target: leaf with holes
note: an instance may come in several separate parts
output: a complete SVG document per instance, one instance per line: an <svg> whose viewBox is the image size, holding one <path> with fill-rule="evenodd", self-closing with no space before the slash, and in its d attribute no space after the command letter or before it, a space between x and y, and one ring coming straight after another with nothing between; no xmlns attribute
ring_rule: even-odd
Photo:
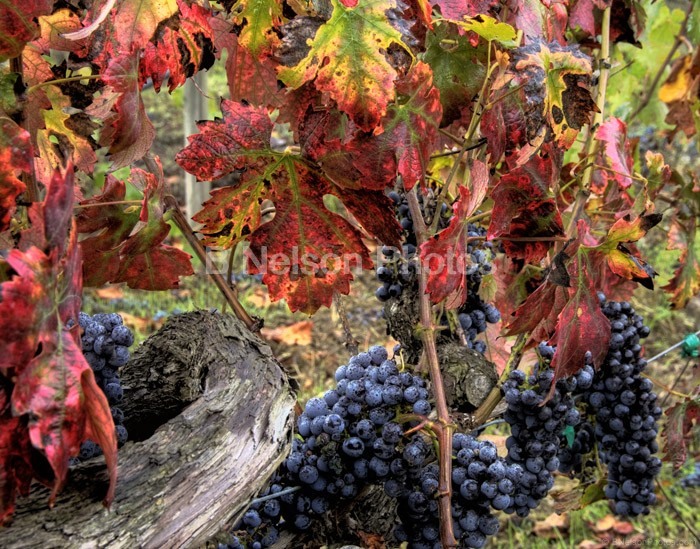
<svg viewBox="0 0 700 549"><path fill-rule="evenodd" d="M242 9L235 18L236 23L243 26L239 36L240 44L247 49L257 58L261 58L270 54L279 44L279 38L275 29L280 26L282 17L282 6L280 0L244 0L240 3Z"/></svg>
<svg viewBox="0 0 700 549"><path fill-rule="evenodd" d="M662 431L662 436L665 440L664 450L665 454L665 460L671 462L675 471L679 470L686 462L688 454L688 446L692 439L697 426L700 425L700 396L696 395L687 397L671 406L665 413L668 417Z"/></svg>
<svg viewBox="0 0 700 549"><path fill-rule="evenodd" d="M487 166L476 159L471 169L471 185L459 187L460 196L453 206L454 214L448 227L421 245L420 251L421 265L428 270L428 283L426 289L434 303L445 300L446 307L451 309L460 307L467 298L467 279L465 273L472 261L467 250L469 217L481 203L487 192L489 179Z"/></svg>
<svg viewBox="0 0 700 549"><path fill-rule="evenodd" d="M319 91L327 92L343 111L363 130L370 131L379 125L381 119L386 113L387 106L395 97L394 80L398 74L385 58L385 51L392 45L397 45L409 51L403 43L399 32L390 25L386 11L397 7L394 0L369 0L360 2L353 7L347 7L336 0L332 0L333 13L330 19L318 29L307 56L294 67L282 68L279 72L279 77L289 88L296 89L315 78L315 86Z"/></svg>
<svg viewBox="0 0 700 549"><path fill-rule="evenodd" d="M148 78L152 79L155 91L159 91L163 82L167 77L169 92L184 84L185 80L201 70L209 69L214 63L213 33L210 24L211 11L196 4L189 5L181 0L177 1L179 12L160 27L153 40L145 45L143 56L139 67L141 84L145 83Z"/></svg>
<svg viewBox="0 0 700 549"><path fill-rule="evenodd" d="M562 46L555 42L547 44L540 41L534 41L529 45L516 49L513 68L516 74L515 85L522 85L526 87L528 101L536 105L559 147L568 148L574 143L579 131L589 120L592 113L598 110L588 88L592 70L590 58L581 52L577 46Z"/></svg>
<svg viewBox="0 0 700 549"><path fill-rule="evenodd" d="M20 3L13 0L0 0L0 63L19 55L27 42L32 40L40 33L35 20L40 16L50 14L54 3L54 0L27 0Z"/></svg>

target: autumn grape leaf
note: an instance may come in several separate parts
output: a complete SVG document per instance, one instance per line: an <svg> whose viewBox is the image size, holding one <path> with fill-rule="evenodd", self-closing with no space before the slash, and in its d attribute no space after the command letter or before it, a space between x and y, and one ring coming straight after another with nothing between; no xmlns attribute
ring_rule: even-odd
<svg viewBox="0 0 700 549"><path fill-rule="evenodd" d="M25 186L17 176L22 172L29 173L31 169L31 163L33 155L29 132L21 128L8 117L0 116L0 233L8 228L11 217L15 210L17 196L25 191Z"/></svg>
<svg viewBox="0 0 700 549"><path fill-rule="evenodd" d="M427 64L418 61L405 78L398 79L396 84L397 100L388 107L386 116L381 119L382 132L378 134L361 133L344 143L341 139L328 141L335 144L331 153L319 159L317 151L311 151L307 144L306 150L320 163L328 176L339 184L359 188L368 187L381 190L395 179L397 172L402 178L404 189L409 190L422 179L438 136L438 128L442 113L438 90L432 84L432 72ZM359 172L355 181L348 181L347 174Z"/></svg>
<svg viewBox="0 0 700 549"><path fill-rule="evenodd" d="M146 113L140 91L141 87L139 79L139 57L136 52L122 54L111 59L104 75L104 82L113 88L119 95L114 106L114 110L105 121L105 126L100 139L100 145L109 146L110 159L114 169L129 165L142 158L149 150L155 136L154 128Z"/></svg>
<svg viewBox="0 0 700 549"><path fill-rule="evenodd" d="M0 0L0 63L19 55L26 43L34 39L39 33L39 29L35 21L39 16L50 14L54 4L54 0L26 0L19 2L12 0Z"/></svg>
<svg viewBox="0 0 700 549"><path fill-rule="evenodd" d="M568 16L565 3L559 2L543 2L539 0L522 0L512 5L512 11L509 15L509 22L516 28L523 32L525 45L542 40L546 42L555 42L565 46L567 42L564 35L566 28Z"/></svg>
<svg viewBox="0 0 700 549"><path fill-rule="evenodd" d="M445 25L438 25L434 32L429 32L426 37L426 51L423 56L424 61L430 65L434 74L434 85L438 88L443 111L442 125L447 125L456 120L466 117L467 125L472 108L472 99L480 92L486 73L486 46L482 43L475 48L466 37L458 35L453 26Z"/></svg>
<svg viewBox="0 0 700 549"><path fill-rule="evenodd" d="M551 237L563 235L563 223L551 188L558 176L556 165L551 155L544 157L536 155L525 165L509 171L502 177L491 193L494 205L487 234L488 239L501 238L509 256L525 259L529 262L537 262L546 255L552 243L544 241L526 242L511 242L508 238L529 237Z"/></svg>
<svg viewBox="0 0 700 549"><path fill-rule="evenodd" d="M525 85L531 93L527 98L530 102L538 104L543 118L554 135L555 142L562 148L570 148L583 125L589 122L590 115L598 110L587 87L590 81L592 71L590 58L581 52L577 46L562 46L555 42L547 44L541 41L534 41L528 45L515 50L514 69L516 74L515 85Z"/></svg>
<svg viewBox="0 0 700 549"><path fill-rule="evenodd" d="M665 413L668 417L661 434L665 440L664 451L666 460L671 462L675 471L679 470L686 462L689 443L696 428L700 423L700 396L696 395L687 397L671 406Z"/></svg>
<svg viewBox="0 0 700 549"><path fill-rule="evenodd" d="M280 0L242 0L238 3L243 7L235 18L236 23L243 26L239 36L240 44L249 50L253 56L259 59L270 54L279 43L279 38L274 30L281 25L282 13L282 8Z"/></svg>
<svg viewBox="0 0 700 549"><path fill-rule="evenodd" d="M540 286L536 288L518 308L513 313L514 317L506 328L505 335L516 335L530 332L530 341L547 341L555 331L559 315L569 300L569 294L567 289L547 278Z"/></svg>
<svg viewBox="0 0 700 549"><path fill-rule="evenodd" d="M607 352L611 333L610 322L602 311L594 282L589 270L585 254L580 247L575 261L574 292L560 314L555 332L551 339L551 343L557 346L552 362L555 377L550 391L552 395L557 380L571 375L582 369L586 362L586 353L590 351L592 362L596 367L600 366Z"/></svg>
<svg viewBox="0 0 700 549"><path fill-rule="evenodd" d="M72 332L65 327L69 321L76 322L82 288L76 226L72 216L74 195L73 167L70 163L65 172L56 171L47 185L45 202L31 205L29 214L34 226L28 239L22 235L19 247L10 251L6 260L13 273L10 279L0 284L1 308L8 308L8 314L0 317L0 329L3 333L0 372L10 383L2 382L0 401L11 391L10 401L12 417L21 419L27 429L14 435L21 436L45 456L53 472L53 478L46 478L36 460L30 458L28 444L15 440L12 449L0 448L0 461L6 460L7 453L23 448L22 455L15 455L22 474L28 477L10 479L10 484L2 487L0 515L4 517L12 512L15 490L26 491L26 483L33 477L49 484L53 489L49 500L51 505L67 477L69 458L78 454L80 445L85 438L87 422L100 423L102 432L100 441L107 456L112 481L107 499L113 497L116 478L116 435L107 400L97 387L90 367L83 357L75 327ZM5 413L2 426L12 428L11 421ZM6 405L0 404L0 413L6 411ZM105 436L111 429L112 437Z"/></svg>
<svg viewBox="0 0 700 549"><path fill-rule="evenodd" d="M597 33L596 28L600 27L601 12L612 3L612 0L574 0L570 8L569 15L569 27L572 29L579 28L591 36L596 36Z"/></svg>
<svg viewBox="0 0 700 549"><path fill-rule="evenodd" d="M486 14L492 8L499 4L498 0L429 0L433 6L438 7L443 18L455 21L459 21L466 17L473 17L480 14Z"/></svg>
<svg viewBox="0 0 700 549"><path fill-rule="evenodd" d="M14 511L14 503L17 494L28 495L32 478L31 451L27 427L23 419L12 415L9 403L9 397L4 393L8 390L1 386L0 391L0 525L4 526L9 522ZM11 384L0 375L0 385L10 385Z"/></svg>
<svg viewBox="0 0 700 549"><path fill-rule="evenodd" d="M663 215L656 213L643 214L632 220L627 216L618 219L609 230L605 240L594 249L604 256L608 266L614 273L621 277L638 282L649 289L653 289L653 278L654 272L629 245L637 241L644 236L647 232L661 221Z"/></svg>
<svg viewBox="0 0 700 549"><path fill-rule="evenodd" d="M633 162L630 145L627 139L627 133L626 124L618 118L608 118L598 129L595 136L603 145L603 157L605 165L611 170L609 171L603 170L603 176L606 181L615 181L621 188L626 189L632 185L633 181L632 174Z"/></svg>
<svg viewBox="0 0 700 549"><path fill-rule="evenodd" d="M322 199L327 194L348 198L348 210L364 224L370 217L361 211L360 197L336 186L303 157L272 150L269 143L273 125L265 109L222 100L224 119L199 124L200 133L189 137L190 144L176 156L178 164L201 180L216 179L240 169L239 181L232 186L214 190L211 198L194 219L204 224L200 230L206 245L233 247L246 237L250 242L249 270L261 273L273 299L287 298L290 308L311 313L323 305L329 305L334 291L348 293L352 267L367 268L372 265L367 251L362 241L360 230L339 215L328 211ZM261 225L260 207L264 199L271 200L275 208L274 218ZM382 224L377 220L388 218L385 214L363 227L369 232ZM391 234L396 235L394 220Z"/></svg>
<svg viewBox="0 0 700 549"><path fill-rule="evenodd" d="M163 218L164 213L155 177L150 173L145 178L151 184L145 189L144 204L148 215L140 219L139 210L132 207L110 203L123 201L126 194L126 184L109 175L102 194L81 202L81 209L77 216L78 231L86 236L80 242L85 259L83 265L86 286L100 286L110 282L125 282L132 288L148 290L161 290L177 288L181 277L193 274L189 254L162 243L169 233L169 226Z"/></svg>
<svg viewBox="0 0 700 549"><path fill-rule="evenodd" d="M323 195L330 191L319 174L290 156L280 157L279 164L288 179L288 185L275 185L275 192L272 197L276 210L275 217L260 227L251 237L248 258L249 272L263 274L263 282L267 285L273 300L286 298L291 311L300 310L310 315L322 306L330 306L334 292L349 294L349 282L353 279L352 269L372 268L371 259L358 231L343 218L327 210L323 202Z"/></svg>
<svg viewBox="0 0 700 549"><path fill-rule="evenodd" d="M67 331L62 330L57 341L42 339L42 352L19 372L12 396L12 413L17 416L25 415L28 419L29 434L32 445L44 453L54 472L55 480L50 499L52 505L67 476L69 458L78 455L81 443L85 438L85 426L86 420L84 383L94 385L87 392L94 398L98 398L101 418L105 421L111 421L111 415L106 397L97 387L91 370L74 339ZM113 435L113 446L104 446L103 451L116 455L116 435Z"/></svg>
<svg viewBox="0 0 700 549"><path fill-rule="evenodd" d="M51 109L42 111L46 128L37 132L37 147L39 155L35 161L37 177L43 183L47 184L57 168L62 168L69 157L78 169L88 173L92 173L97 157L89 141L75 132L70 126L69 120L71 116L65 112L71 105L68 97L64 96L56 86L47 86L45 91L51 103Z"/></svg>
<svg viewBox="0 0 700 549"><path fill-rule="evenodd" d="M460 307L466 300L468 291L466 273L472 261L467 250L468 226L469 217L481 203L486 194L489 180L488 167L477 159L471 169L471 187L463 186L459 188L460 196L454 205L454 214L448 227L432 237L421 245L420 252L421 266L428 270L428 282L426 290L435 304L445 300L446 307L451 309Z"/></svg>
<svg viewBox="0 0 700 549"><path fill-rule="evenodd" d="M294 67L282 68L279 72L279 77L288 87L295 89L316 78L315 86L319 91L327 92L343 111L363 130L372 132L386 113L387 106L395 97L394 80L397 74L384 55L386 51L393 43L411 52L402 42L400 32L392 27L385 12L396 7L395 0L370 0L359 2L355 7L348 7L335 0L331 0L333 11L331 18L319 28L307 56Z"/></svg>
<svg viewBox="0 0 700 549"><path fill-rule="evenodd" d="M211 11L196 4L189 5L181 0L176 0L179 10L177 14L159 27L154 39L145 45L142 59L139 66L141 83L145 83L148 78L152 79L155 91L159 91L163 82L167 77L169 92L185 83L186 79L192 76L199 71L209 69L215 61L213 45L214 35L209 22Z"/></svg>
<svg viewBox="0 0 700 549"><path fill-rule="evenodd" d="M123 52L137 51L142 48L151 40L160 23L178 13L178 4L176 0L124 0L118 3L111 17L113 24L116 39L119 45L118 51Z"/></svg>
<svg viewBox="0 0 700 549"><path fill-rule="evenodd" d="M278 90L276 65L270 58L264 57L260 59L255 57L235 39L235 35L231 34L233 43L228 49L228 56L226 60L226 72L230 95L233 101L246 101L255 106L268 106L278 108L284 103Z"/></svg>
<svg viewBox="0 0 700 549"><path fill-rule="evenodd" d="M670 293L672 306L677 309L683 308L692 298L700 292L700 259L697 252L697 239L698 229L696 216L692 216L684 223L676 219L672 220L668 236L668 244L667 249L680 250L681 254L678 260L679 264L668 284L663 286L664 290Z"/></svg>

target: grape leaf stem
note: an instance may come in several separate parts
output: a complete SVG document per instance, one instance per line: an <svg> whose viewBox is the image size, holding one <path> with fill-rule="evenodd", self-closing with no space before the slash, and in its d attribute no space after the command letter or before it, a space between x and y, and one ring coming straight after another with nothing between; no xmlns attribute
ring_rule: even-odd
<svg viewBox="0 0 700 549"><path fill-rule="evenodd" d="M447 405L435 340L435 327L433 322L430 298L427 292L428 274L427 270L419 267L419 298L420 320L422 328L420 332L423 343L423 352L427 357L431 381L434 393L439 424L438 436L439 442L439 489L440 535L442 546L446 548L458 547L453 532L451 503L452 465L452 437L454 429ZM418 249L428 239L428 232L420 208L415 188L406 194L416 236Z"/></svg>
<svg viewBox="0 0 700 549"><path fill-rule="evenodd" d="M582 175L581 186L576 198L567 230L567 234L571 237L571 232L575 229L578 220L583 213L587 200L590 195L590 189L593 172L595 157L599 143L595 138L596 131L604 119L607 86L610 72L610 43L611 7L609 6L603 11L601 38L601 46L598 57L599 77L596 96L596 103L598 111L589 127L585 158L593 160L585 168Z"/></svg>

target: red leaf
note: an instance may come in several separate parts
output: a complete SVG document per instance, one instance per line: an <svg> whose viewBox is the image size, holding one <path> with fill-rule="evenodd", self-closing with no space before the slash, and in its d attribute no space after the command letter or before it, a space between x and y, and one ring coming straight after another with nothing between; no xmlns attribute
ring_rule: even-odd
<svg viewBox="0 0 700 549"><path fill-rule="evenodd" d="M155 91L159 91L163 82L167 77L169 92L185 83L186 78L191 77L199 71L209 69L214 61L213 41L214 35L210 25L211 11L196 4L189 5L181 0L176 0L179 10L156 34L153 41L146 43L140 68L142 85L150 77L153 82Z"/></svg>
<svg viewBox="0 0 700 549"><path fill-rule="evenodd" d="M687 458L688 443L692 441L695 426L700 425L700 396L688 397L667 409L665 413L668 417L661 435L665 437L664 451L666 460L671 462L675 471L679 470L685 463Z"/></svg>
<svg viewBox="0 0 700 549"><path fill-rule="evenodd" d="M137 51L145 46L148 41L152 39L158 27L161 23L177 13L178 7L176 0L127 0L118 2L108 21L113 21L115 37L117 41L117 51Z"/></svg>
<svg viewBox="0 0 700 549"><path fill-rule="evenodd" d="M104 146L109 146L110 159L113 163L113 168L127 166L142 158L149 151L155 135L153 126L146 114L140 92L139 73L139 58L137 52L120 55L111 59L104 75L104 81L120 94L114 106L114 111L105 122L105 126L99 142Z"/></svg>
<svg viewBox="0 0 700 549"><path fill-rule="evenodd" d="M610 322L603 313L601 309L597 291L584 260L579 256L577 260L577 270L576 291L560 314L556 330L550 342L557 346L552 362L555 376L552 386L552 391L557 380L573 374L584 366L586 353L590 351L592 355L592 361L595 366L599 367L607 352L611 333Z"/></svg>
<svg viewBox="0 0 700 549"><path fill-rule="evenodd" d="M69 163L64 177L60 171L56 171L48 186L43 208L44 212L44 225L45 237L48 249L56 248L61 256L65 250L69 231L73 224L74 177L73 166Z"/></svg>
<svg viewBox="0 0 700 549"><path fill-rule="evenodd" d="M248 264L250 273L262 273L264 282L268 287L273 300L286 298L291 311L300 310L310 315L322 306L330 306L334 292L348 293L352 269L371 268L372 262L358 232L344 219L328 211L323 204L323 196L328 190L322 179L313 171L290 159L285 161L286 172L292 176L295 184L290 189L278 188L272 198L276 207L275 217L255 231L251 239Z"/></svg>
<svg viewBox="0 0 700 549"><path fill-rule="evenodd" d="M2 116L0 120L0 233L8 228L11 217L15 210L17 196L25 191L25 185L16 177L21 172L29 172L31 168L31 161L33 154L29 132L21 128L9 118Z"/></svg>
<svg viewBox="0 0 700 549"><path fill-rule="evenodd" d="M32 477L32 468L30 460L31 449L26 425L22 418L12 416L7 401L4 406L0 406L0 525L5 525L5 521L11 517L14 511L15 498L18 493L25 495L28 493ZM5 393L6 389L2 386L0 400L9 400ZM0 378L4 386L5 380Z"/></svg>
<svg viewBox="0 0 700 549"><path fill-rule="evenodd" d="M512 8L511 22L515 28L523 31L526 45L538 39L543 39L547 42L557 42L564 46L567 42L564 35L566 30L568 15L564 2L543 2L539 0L523 0L509 3Z"/></svg>
<svg viewBox="0 0 700 549"><path fill-rule="evenodd" d="M507 327L506 335L517 335L523 333L531 332L530 339L534 341L545 341L550 339L556 328L559 316L569 299L568 289L546 279L513 313L515 318Z"/></svg>
<svg viewBox="0 0 700 549"><path fill-rule="evenodd" d="M111 176L107 178L103 194L80 203L83 207L77 217L78 231L92 235L80 242L85 259L84 266L85 285L100 286L108 282L125 282L132 288L152 290L172 289L178 287L179 277L193 275L189 254L162 243L169 233L170 226L163 219L164 210L162 204L162 181L158 182L153 175L134 169L131 177L143 179L147 186L144 190L144 203L141 214L128 207L118 204L96 207L90 205L124 200L126 191L125 184Z"/></svg>
<svg viewBox="0 0 700 549"><path fill-rule="evenodd" d="M109 508L114 498L118 473L117 466L117 435L108 401L103 392L96 383L92 369L88 367L82 373L80 381L84 397L84 408L86 416L85 437L99 444L103 451L110 478L110 484L103 503Z"/></svg>
<svg viewBox="0 0 700 549"><path fill-rule="evenodd" d="M690 300L700 292L700 259L696 251L697 225L696 216L692 216L683 224L677 219L672 220L668 235L668 244L667 249L681 250L681 254L678 260L679 264L672 278L667 285L663 286L664 290L671 293L671 303L676 309L685 307Z"/></svg>
<svg viewBox="0 0 700 549"><path fill-rule="evenodd" d="M627 131L626 124L617 118L610 118L598 128L595 138L604 144L603 155L606 164L612 171L604 171L603 174L606 181L616 181L621 188L625 189L631 186L633 182L632 176L633 162L631 154L631 147L627 139ZM602 191L605 189L598 189Z"/></svg>
<svg viewBox="0 0 700 549"><path fill-rule="evenodd" d="M491 194L494 204L491 220L487 235L489 239L501 237L509 257L523 258L529 262L536 262L543 258L551 247L552 242L510 242L508 238L529 237L544 237L564 235L563 224L556 200L551 190L552 183L558 176L558 170L551 155L545 158L538 156L533 156L526 165L510 171L502 177Z"/></svg>
<svg viewBox="0 0 700 549"><path fill-rule="evenodd" d="M488 168L481 162L477 160L472 167L471 190L464 186L459 188L460 196L454 205L454 215L448 227L423 244L420 250L422 268L428 269L428 278L427 291L435 304L446 299L447 308L456 308L463 304L467 296L466 278L464 274L471 261L467 249L468 218L482 202L488 188Z"/></svg>
<svg viewBox="0 0 700 549"><path fill-rule="evenodd" d="M498 0L431 0L430 3L435 7L439 8L443 18L458 21L463 21L465 17L473 17L480 14L486 14L494 7L499 4Z"/></svg>
<svg viewBox="0 0 700 549"><path fill-rule="evenodd" d="M26 253L15 249L8 254L6 261L16 274L9 280L0 284L0 331L3 335L0 339L0 371L9 376L24 367L33 358L39 339L39 328L44 315L38 305L44 297L45 290L35 272L41 272L48 261L46 255L34 246Z"/></svg>
<svg viewBox="0 0 700 549"><path fill-rule="evenodd" d="M418 62L406 77L397 82L396 89L399 96L396 103L389 106L385 117L381 119L382 132L359 133L351 139L347 136L337 136L330 142L320 140L337 131L338 124L314 127L315 133L313 143L307 139L305 149L311 157L318 160L329 177L339 184L359 188L367 187L370 180L372 189L382 189L399 174L402 178L404 186L408 191L422 179L438 136L438 128L442 113L438 90L432 85L432 71L426 63ZM354 172L360 172L356 180L348 176ZM330 114L327 121L338 117Z"/></svg>
<svg viewBox="0 0 700 549"><path fill-rule="evenodd" d="M356 219L368 233L386 245L400 248L401 228L393 211L393 201L381 191L360 190L356 191L336 187L332 193L340 198L347 209Z"/></svg>
<svg viewBox="0 0 700 549"><path fill-rule="evenodd" d="M1 63L20 54L26 43L31 41L38 35L39 31L35 21L39 16L51 13L53 6L53 0L26 0L20 3L4 1L0 3L0 63Z"/></svg>
<svg viewBox="0 0 700 549"><path fill-rule="evenodd" d="M223 99L221 105L223 120L198 122L200 133L188 137L189 145L177 154L176 161L182 168L196 176L199 181L208 181L220 178L242 167L246 161L246 156L254 156L268 149L273 125L265 108L259 108Z"/></svg>

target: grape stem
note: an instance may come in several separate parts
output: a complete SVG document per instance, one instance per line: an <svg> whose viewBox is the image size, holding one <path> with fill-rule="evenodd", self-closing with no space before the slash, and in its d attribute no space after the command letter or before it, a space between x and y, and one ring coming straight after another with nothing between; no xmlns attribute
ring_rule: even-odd
<svg viewBox="0 0 700 549"><path fill-rule="evenodd" d="M352 355L358 354L359 350L357 341L353 336L346 310L342 301L341 295L339 292L335 292L333 296L333 301L337 311L345 337L345 346Z"/></svg>
<svg viewBox="0 0 700 549"><path fill-rule="evenodd" d="M454 429L448 410L435 339L435 328L432 317L430 298L427 292L428 274L427 269L419 268L419 303L421 327L420 333L423 343L423 352L427 357L431 381L435 397L439 428L437 429L439 444L439 496L438 500L440 516L440 538L443 548L458 547L453 532L451 503L452 465L452 437ZM418 249L427 240L428 234L414 187L411 191L406 194L416 236Z"/></svg>
<svg viewBox="0 0 700 549"><path fill-rule="evenodd" d="M249 507L256 504L260 503L283 496L289 494L293 493L301 489L301 486L293 486L284 489L278 492L274 493L254 499L250 501Z"/></svg>
<svg viewBox="0 0 700 549"><path fill-rule="evenodd" d="M501 399L501 389L499 381L473 415L473 425L479 426L486 422ZM529 337L528 333L519 334L511 350L506 366L502 375L501 380L508 376L513 370L517 369L521 361L524 349Z"/></svg>

